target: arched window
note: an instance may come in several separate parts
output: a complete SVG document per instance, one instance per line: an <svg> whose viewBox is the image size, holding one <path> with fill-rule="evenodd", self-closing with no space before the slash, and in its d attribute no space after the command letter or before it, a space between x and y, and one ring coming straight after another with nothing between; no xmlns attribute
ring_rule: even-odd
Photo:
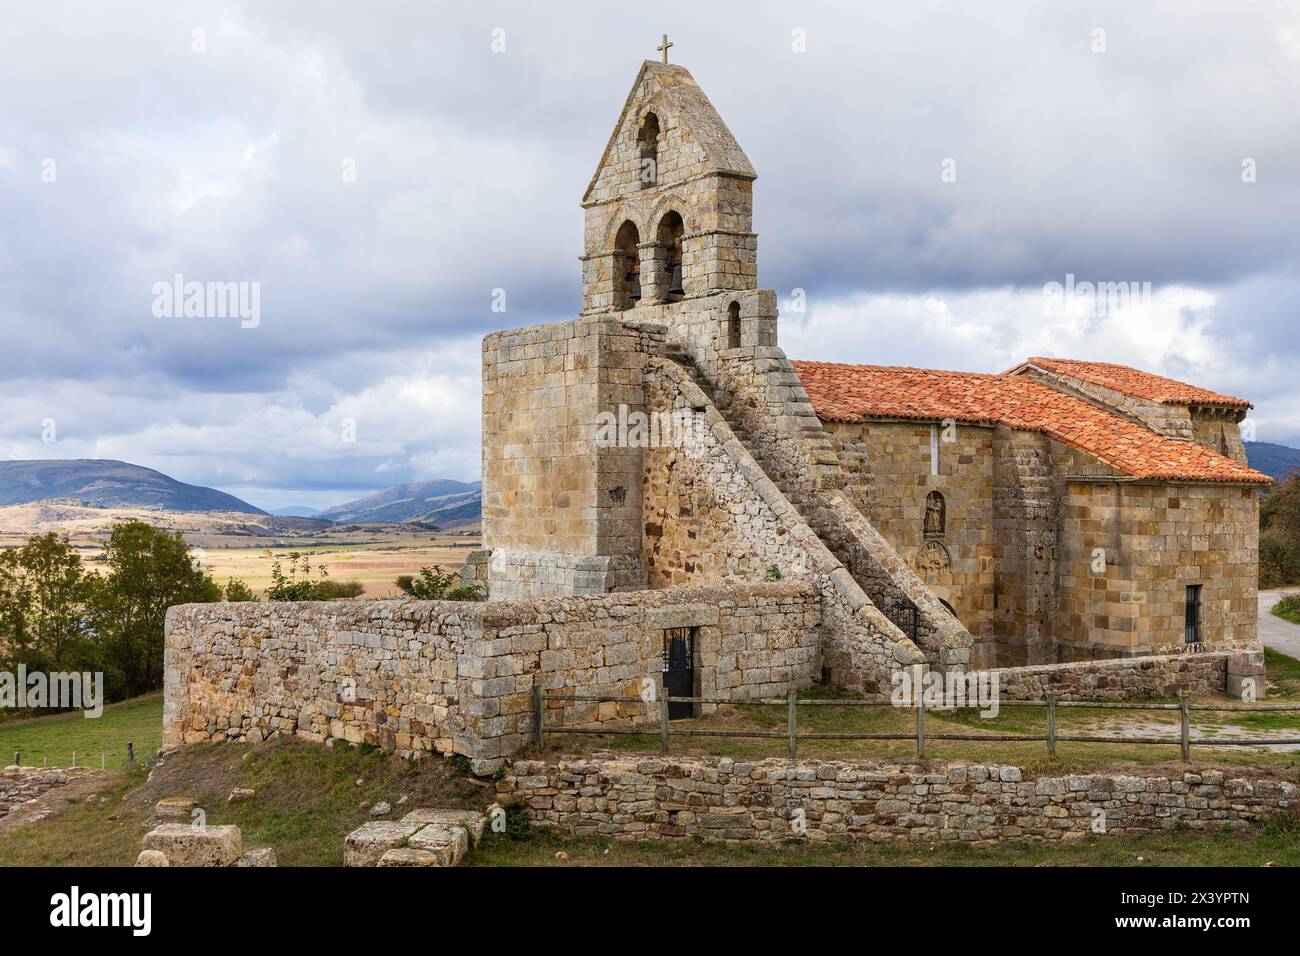
<svg viewBox="0 0 1300 956"><path fill-rule="evenodd" d="M650 188L658 183L658 153L660 128L657 114L650 112L643 117L638 132L640 164L637 172L640 188Z"/></svg>
<svg viewBox="0 0 1300 956"><path fill-rule="evenodd" d="M669 301L676 301L684 295L682 265L683 261L682 250L684 231L684 224L680 214L674 211L668 211L661 219L657 229L656 241L663 252L663 260L667 280L666 297Z"/></svg>
<svg viewBox="0 0 1300 956"><path fill-rule="evenodd" d="M629 220L624 222L616 235L613 266L614 274L615 307L619 309L627 309L641 299L639 233L635 224Z"/></svg>
<svg viewBox="0 0 1300 956"><path fill-rule="evenodd" d="M937 538L942 538L945 532L946 518L946 505L943 495L937 491L932 491L927 495L924 522L924 537L928 539Z"/></svg>
<svg viewBox="0 0 1300 956"><path fill-rule="evenodd" d="M738 301L732 301L728 308L728 317L726 327L726 348L731 349L739 348L741 344L741 334L740 307Z"/></svg>

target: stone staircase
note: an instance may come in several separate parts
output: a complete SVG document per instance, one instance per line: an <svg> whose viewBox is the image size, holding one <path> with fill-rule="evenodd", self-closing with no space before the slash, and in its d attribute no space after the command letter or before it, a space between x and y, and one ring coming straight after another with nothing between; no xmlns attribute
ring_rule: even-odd
<svg viewBox="0 0 1300 956"><path fill-rule="evenodd" d="M973 638L862 514L849 497L860 485L868 456L860 444L847 469L836 444L822 426L792 365L778 347L754 348L754 356L735 361L730 369L724 362L716 382L703 374L693 356L678 343L665 343L660 356L679 365L711 400L740 442L877 607L882 609L915 607L915 630L909 634L937 668L964 667L969 663Z"/></svg>

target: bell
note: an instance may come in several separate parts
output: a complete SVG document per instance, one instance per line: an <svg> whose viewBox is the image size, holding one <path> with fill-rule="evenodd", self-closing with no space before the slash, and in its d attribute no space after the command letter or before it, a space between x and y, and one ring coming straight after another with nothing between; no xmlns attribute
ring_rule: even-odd
<svg viewBox="0 0 1300 956"><path fill-rule="evenodd" d="M669 294L684 294L682 282L682 266L679 264L672 266L668 291Z"/></svg>

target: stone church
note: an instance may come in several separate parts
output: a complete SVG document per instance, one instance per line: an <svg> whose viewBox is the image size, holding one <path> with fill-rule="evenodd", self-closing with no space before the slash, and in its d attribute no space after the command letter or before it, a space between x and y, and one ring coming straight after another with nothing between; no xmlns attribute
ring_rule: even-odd
<svg viewBox="0 0 1300 956"><path fill-rule="evenodd" d="M581 201L585 212L582 315L574 322L501 332L484 340L484 536L487 586L493 599L683 586L802 573L808 563L788 547L788 529L764 540L755 516L727 493L734 478L726 468L701 467L680 447L603 447L593 439L598 416L624 407L651 417L682 406L713 419L716 440L736 446L740 478L765 477L876 605L939 664L952 660L983 667L1121 657L1203 646L1249 645L1255 641L1258 491L1270 479L1248 467L1237 427L1250 403L1125 367L1036 357L1000 375L789 360L779 346L775 292L757 288L757 237L752 229L754 167L689 72L679 65L644 63Z"/></svg>
<svg viewBox="0 0 1300 956"><path fill-rule="evenodd" d="M721 702L779 697L821 681L861 695L886 694L904 667L956 674L997 667L1003 699L1134 698L1237 690L1263 673L1256 635L1258 497L1267 478L1247 467L1237 429L1248 402L1119 366L1037 357L998 375L790 360L779 346L776 293L758 287L758 246L752 223L754 167L689 72L682 66L644 62L583 197L582 308L575 320L493 333L483 340L483 545L461 574L486 586L487 602L392 600L184 605L168 609L164 658L164 741L170 745L232 739L255 743L277 734L372 743L404 753L460 753L485 774L534 741L538 726L640 725L661 719L653 689L696 700L669 702L668 718L706 716Z"/></svg>

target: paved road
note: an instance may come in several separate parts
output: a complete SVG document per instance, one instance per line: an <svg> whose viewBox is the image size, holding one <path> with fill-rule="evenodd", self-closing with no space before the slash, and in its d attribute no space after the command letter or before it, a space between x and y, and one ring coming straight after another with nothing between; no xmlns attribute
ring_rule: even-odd
<svg viewBox="0 0 1300 956"><path fill-rule="evenodd" d="M1284 589L1280 590L1260 590L1259 595L1258 633L1263 644L1291 657L1300 658L1300 625L1294 624L1271 613L1272 608L1285 594L1298 593L1296 589Z"/></svg>

